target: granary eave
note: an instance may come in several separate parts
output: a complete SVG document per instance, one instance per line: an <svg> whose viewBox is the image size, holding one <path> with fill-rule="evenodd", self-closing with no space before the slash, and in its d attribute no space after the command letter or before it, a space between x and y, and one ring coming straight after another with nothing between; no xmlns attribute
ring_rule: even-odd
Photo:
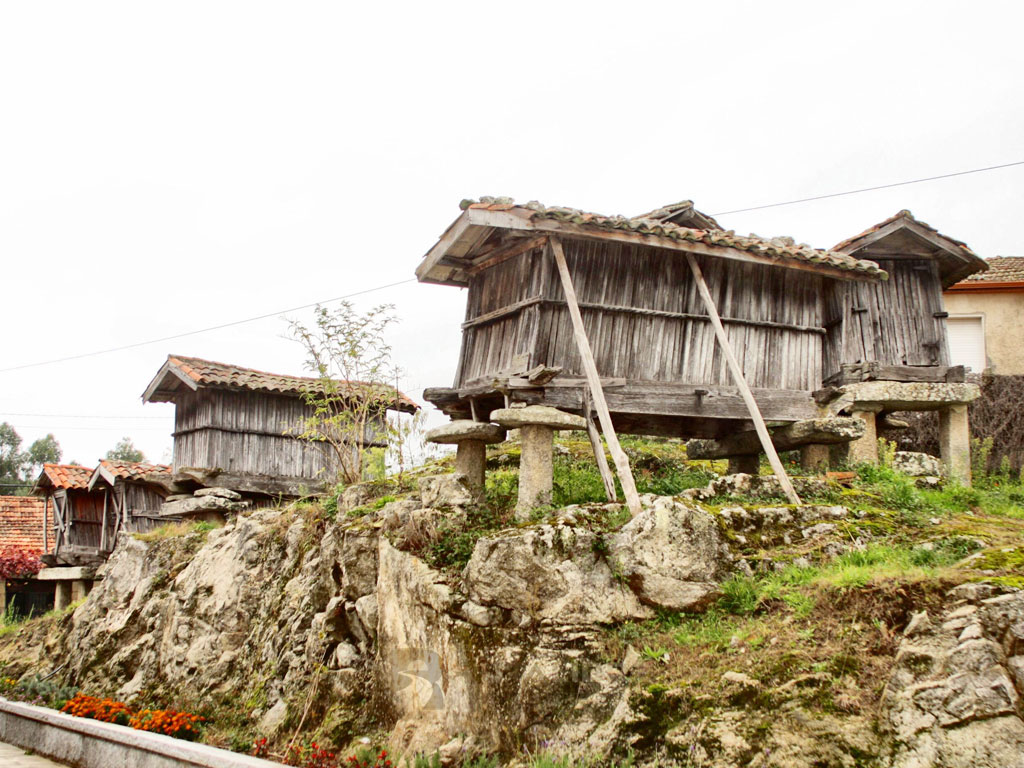
<svg viewBox="0 0 1024 768"><path fill-rule="evenodd" d="M908 210L902 210L893 216L855 236L842 241L832 248L836 251L869 259L906 258L931 258L937 262L942 286L946 289L969 276L989 269L989 264L974 252L963 242L943 234L929 225L916 219ZM905 245L887 248L887 243L899 238L901 234L909 234L920 247L908 250Z"/></svg>
<svg viewBox="0 0 1024 768"><path fill-rule="evenodd" d="M198 390L198 384L190 379L177 368L169 357L147 387L142 396L143 402L175 402L177 396L183 388L193 391Z"/></svg>
<svg viewBox="0 0 1024 768"><path fill-rule="evenodd" d="M541 215L534 209L505 203L483 207L469 205L426 255L416 271L417 278L422 282L466 287L469 277L467 269L490 254L478 254L474 250L487 240L497 228L528 235L532 233L626 243L808 271L842 280L884 280L889 276L873 262L809 248L716 231L692 230L655 220L598 217L592 214L561 216L562 212L573 209L546 209Z"/></svg>

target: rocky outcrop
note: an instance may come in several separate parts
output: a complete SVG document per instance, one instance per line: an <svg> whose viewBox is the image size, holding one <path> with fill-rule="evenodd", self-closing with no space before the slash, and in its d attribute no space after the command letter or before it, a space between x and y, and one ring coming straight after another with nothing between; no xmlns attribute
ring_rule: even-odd
<svg viewBox="0 0 1024 768"><path fill-rule="evenodd" d="M1024 765L1024 722L1021 718L1021 697L1024 687L1020 674L1024 657L1024 592L999 593L989 585L966 584L953 590L949 606L933 618L921 612L909 623L897 655L895 670L883 697L885 722L897 745L892 768L1019 768Z"/></svg>
<svg viewBox="0 0 1024 768"><path fill-rule="evenodd" d="M893 454L892 463L893 469L912 477L935 477L944 474L940 459L925 453L906 451L897 451Z"/></svg>

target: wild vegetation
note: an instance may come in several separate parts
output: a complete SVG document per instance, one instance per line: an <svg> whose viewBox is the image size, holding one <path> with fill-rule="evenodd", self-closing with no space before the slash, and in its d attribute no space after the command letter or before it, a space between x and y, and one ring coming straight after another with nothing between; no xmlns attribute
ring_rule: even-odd
<svg viewBox="0 0 1024 768"><path fill-rule="evenodd" d="M974 487L925 488L888 467L861 466L849 481L812 484L804 503L846 506L852 514L828 520L828 535L811 536L767 526L742 533L728 524L730 509L742 507L752 513L788 507L779 498L720 496L700 503L715 516L737 561L746 564L721 586L721 597L702 614L660 611L655 618L604 627L597 652L616 667L632 651L637 657L629 677L634 706L645 717L631 726L636 760L660 753L663 764L687 765L684 748L664 752L666 735L716 707L743 707L745 736L755 746L782 706L796 701L804 711L824 717L873 719L881 691L890 675L901 634L913 612L939 605L950 587L973 580L1024 588L1024 487L1013 472L976 472ZM141 691L131 704L133 711L172 709L202 716L202 740L216 745L271 755L305 766L375 765L382 749L391 752L385 718L373 707L312 701L309 718L289 720L282 739L261 742L249 713L267 706L266 686L276 672L260 667L239 692L196 699L156 688ZM535 511L531 522L515 524L512 513L517 493L518 445L507 442L489 452L485 503L443 516L418 538L392 542L454 578L463 570L478 539L514 527L553 521L570 510L575 526L610 536L631 519L621 504L608 504L585 437L569 433L556 442L554 504ZM416 476L446 471L452 460L447 456L399 478L366 484L367 498L353 509L339 508L337 497L306 500L281 511L267 526L268 546L280 556L287 547L307 549L336 525L356 530L375 524L381 511L413 494ZM624 439L641 493L673 495L704 486L725 469L724 462L689 462L680 441ZM137 537L160 548L161 565L148 588L166 592L212 534L210 524L185 524L160 529ZM554 768L631 764L629 750L612 757L587 754L558 743L515 755L521 766ZM5 692L60 707L78 692L101 699L114 691L62 689L56 681L41 681L32 673L6 683ZM68 627L69 614L50 615L11 626L0 645L20 636L26 647ZM464 765L490 766L514 756L473 754L467 755ZM408 756L411 766L432 766L435 755ZM295 521L302 520L300 539L294 539ZM784 457L796 475L795 457ZM883 443L882 456L889 456L893 447Z"/></svg>

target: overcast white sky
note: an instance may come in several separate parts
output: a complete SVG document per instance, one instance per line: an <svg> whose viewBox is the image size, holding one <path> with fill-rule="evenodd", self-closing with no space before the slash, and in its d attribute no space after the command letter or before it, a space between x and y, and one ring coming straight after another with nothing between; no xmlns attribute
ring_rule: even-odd
<svg viewBox="0 0 1024 768"><path fill-rule="evenodd" d="M459 199L489 194L631 215L687 197L708 213L1024 160L1024 6L1018 2L699 3L273 3L204 1L199 3L7 2L0 5L0 254L2 274L0 369L178 334L410 278L421 257L458 213ZM81 360L0 372L0 419L13 423L27 443L54 432L69 459L91 464L126 434L154 460L170 460L173 405L141 405L140 395L168 353L188 354L283 373L302 373L302 354L279 317ZM1023 254L1024 166L784 208L719 217L727 228L828 246L904 208L986 256ZM394 335L395 357L408 372L403 387L418 400L423 387L452 384L466 294L458 289L412 283L364 296L360 305L394 302L402 322Z"/></svg>

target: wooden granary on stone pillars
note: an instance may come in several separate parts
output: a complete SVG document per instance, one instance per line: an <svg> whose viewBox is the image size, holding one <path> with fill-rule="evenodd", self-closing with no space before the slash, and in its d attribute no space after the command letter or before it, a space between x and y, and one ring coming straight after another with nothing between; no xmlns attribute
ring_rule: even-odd
<svg viewBox="0 0 1024 768"><path fill-rule="evenodd" d="M685 202L632 218L591 214L572 209L488 198L462 203L463 210L416 269L419 281L468 288L462 347L453 387L426 389L424 397L458 423L441 428L447 443L482 422L520 428L524 439L521 473L532 479L520 487L520 512L550 497L550 436L553 429L588 429L599 464L605 460L597 425L603 432L628 504L634 512L640 507L628 462L616 439L620 433L695 438L688 446L693 457L729 457L733 471L752 467L761 451L766 453L788 497L798 500L775 450L853 441L864 436L866 425L835 406L844 393L831 399L832 411L816 401L826 377L845 371L853 350L848 344L862 296L886 296L886 274L876 262L843 252L817 250L790 240L735 235ZM459 450L477 483L482 483L483 443L501 438L493 431L473 449ZM953 375L941 365L946 347L942 336L931 376ZM920 327L941 328L940 304ZM605 464L605 487L614 494L614 483ZM899 305L918 313L916 297ZM876 330L884 340L892 329L879 324ZM862 414L855 395L852 410Z"/></svg>

